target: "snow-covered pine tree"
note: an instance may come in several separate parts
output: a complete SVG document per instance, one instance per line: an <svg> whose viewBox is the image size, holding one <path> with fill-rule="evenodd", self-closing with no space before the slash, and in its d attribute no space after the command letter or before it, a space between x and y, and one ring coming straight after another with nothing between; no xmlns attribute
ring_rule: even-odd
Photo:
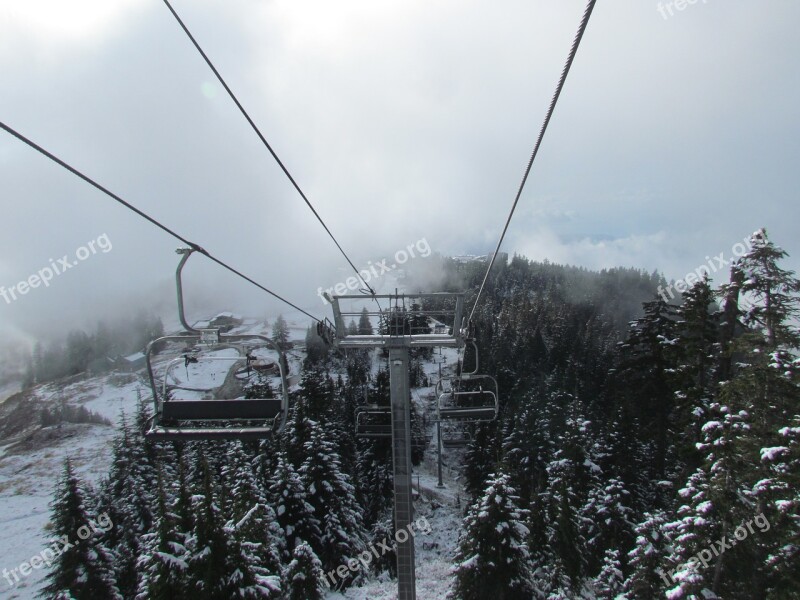
<svg viewBox="0 0 800 600"><path fill-rule="evenodd" d="M299 468L305 457L304 445L308 441L311 424L317 422L327 423L333 419L334 393L334 383L320 365L313 365L303 371L300 384L300 389L290 410L286 425L280 439L280 447L286 454L295 468Z"/></svg>
<svg viewBox="0 0 800 600"><path fill-rule="evenodd" d="M307 499L319 521L322 534L321 545L317 553L326 572L341 565L346 558L354 558L366 549L366 533L361 515L361 510L356 501L355 490L348 476L341 471L340 459L326 431L320 425L313 423L310 430L309 440L305 443L306 458L299 471L302 482L307 492ZM351 581L345 581L344 585L349 585Z"/></svg>
<svg viewBox="0 0 800 600"><path fill-rule="evenodd" d="M123 412L118 427L119 432L113 446L111 466L107 480L103 482L100 501L100 510L107 513L116 526L107 534L107 544L114 556L115 579L120 593L125 597L130 597L136 592L138 575L137 564L141 552L140 541L142 535L151 530L154 520L154 508L153 485L157 479L144 446L144 436L129 425Z"/></svg>
<svg viewBox="0 0 800 600"><path fill-rule="evenodd" d="M193 600L194 592L189 586L187 575L188 565L188 554L186 546L186 532L181 531L179 518L172 510L161 471L159 470L157 488L157 506L155 532L146 533L142 539L143 550L137 565L139 575L136 600Z"/></svg>
<svg viewBox="0 0 800 600"><path fill-rule="evenodd" d="M501 457L498 439L498 429L496 423L488 423L475 426L473 441L466 447L464 460L465 464L464 468L465 488L472 498L477 497L485 488L488 476L496 470Z"/></svg>
<svg viewBox="0 0 800 600"><path fill-rule="evenodd" d="M689 597L709 592L726 597L730 591L736 598L743 581L749 582L749 567L754 559L755 544L740 544L711 555L706 565L691 559L700 552L704 551L724 537L730 539L737 527L752 515L753 505L744 479L752 461L739 451L738 440L750 430L750 418L746 411L733 412L729 407L715 403L709 409L710 421L703 426L704 439L699 449L705 454L704 462L678 493L683 503L678 509L676 520L664 526L673 541L673 548L665 569L672 586L668 592L677 597Z"/></svg>
<svg viewBox="0 0 800 600"><path fill-rule="evenodd" d="M751 298L751 304L744 314L744 324L756 328L763 333L767 347L771 349L786 347L796 348L800 346L800 337L794 317L800 316L800 303L798 299L800 292L800 281L795 276L794 272L781 268L777 263L788 256L786 252L768 239L766 230L762 229L751 236L751 250L739 259L737 266L744 274L744 281L741 287L741 293Z"/></svg>
<svg viewBox="0 0 800 600"><path fill-rule="evenodd" d="M52 504L52 532L58 541L54 543L61 551L54 560L52 569L46 576L47 584L40 593L40 597L47 599L56 598L69 598L73 600L95 600L99 598L111 600L123 600L115 581L111 554L104 545L98 532L89 524L93 516L87 509L87 495L73 469L71 462L67 458ZM68 544L60 543L61 539L68 540ZM114 527L118 524L111 522Z"/></svg>
<svg viewBox="0 0 800 600"><path fill-rule="evenodd" d="M311 421L308 415L308 407L304 398L298 393L289 410L287 421L285 426L279 437L278 450L285 458L289 460L294 468L299 468L304 458L304 445L308 438L309 425Z"/></svg>
<svg viewBox="0 0 800 600"><path fill-rule="evenodd" d="M376 548L381 548L381 552L372 564L373 569L377 573L387 572L391 578L397 577L397 557L395 539L395 527L393 510L390 506L384 513L374 524L370 532L370 546ZM389 550L385 549L387 546Z"/></svg>
<svg viewBox="0 0 800 600"><path fill-rule="evenodd" d="M283 350L287 349L289 344L289 330L286 322L282 315L278 315L272 327L272 334L271 339Z"/></svg>
<svg viewBox="0 0 800 600"><path fill-rule="evenodd" d="M622 591L624 581L619 550L615 548L608 548L605 553L602 569L594 581L594 586L597 600L615 600Z"/></svg>
<svg viewBox="0 0 800 600"><path fill-rule="evenodd" d="M548 486L541 494L540 505L545 513L545 532L550 560L546 566L556 579L553 583L554 589L564 588L564 574L572 586L578 586L581 580L587 573L586 541L584 537L580 516L593 481L596 481L595 465L591 459L589 452L590 443L589 434L591 423L585 419L578 402L573 400L570 404L563 432L555 437L553 443L556 449L547 467Z"/></svg>
<svg viewBox="0 0 800 600"><path fill-rule="evenodd" d="M746 582L747 590L754 596L766 594L781 598L779 589L791 589L800 565L800 554L797 543L800 533L797 515L797 472L792 470L792 435L800 415L800 388L798 384L800 337L796 320L800 312L800 282L793 273L780 267L778 262L788 255L770 241L764 229L751 236L750 251L735 265L741 274L741 293L749 300L741 321L750 329L732 344L739 359L732 379L721 391L720 400L730 406L732 411L748 414L749 429L733 440L736 451L745 460L741 473L743 496L751 500L751 517L760 513L772 526L747 543L746 569L737 572L729 588L734 589L737 581Z"/></svg>
<svg viewBox="0 0 800 600"><path fill-rule="evenodd" d="M454 568L455 582L449 597L455 600L484 600L488 598L500 600L530 600L533 589L530 558L526 540L529 532L524 523L527 517L527 511L519 507L516 492L511 486L509 476L501 472L490 476L484 494L469 507L455 560L456 564Z"/></svg>
<svg viewBox="0 0 800 600"><path fill-rule="evenodd" d="M229 464L223 468L223 475L231 484L226 491L232 497L230 520L227 527L233 531L248 561L249 566L261 585L265 587L274 587L277 594L281 567L281 557L285 552L286 543L282 529L278 524L275 512L257 486L249 456L244 451L240 443L232 444Z"/></svg>
<svg viewBox="0 0 800 600"><path fill-rule="evenodd" d="M332 401L331 420L325 425L329 428L331 438L335 444L336 450L340 457L343 471L353 478L356 476L358 459L357 440L355 434L355 410L356 404L352 388L344 383L340 374L335 385L335 390Z"/></svg>
<svg viewBox="0 0 800 600"><path fill-rule="evenodd" d="M644 315L631 323L628 339L620 345L621 355L620 364L615 376L626 409L637 422L639 439L652 441L654 451L650 466L652 479L665 479L668 468L667 459L670 445L668 425L674 406L674 381L675 357L670 348L676 338L675 307L658 297L654 300L643 303Z"/></svg>
<svg viewBox="0 0 800 600"><path fill-rule="evenodd" d="M700 466L702 457L695 446L701 441L701 428L706 419L708 408L713 398L714 390L713 371L719 360L719 315L712 312L714 304L714 294L707 275L683 294L683 303L677 311L677 338L672 348L678 363L676 378L675 406L671 419L671 435L677 460L681 462L685 473L690 474Z"/></svg>
<svg viewBox="0 0 800 600"><path fill-rule="evenodd" d="M770 487L768 497L756 487L756 494L761 497L770 526L769 530L765 531L763 521L759 529L761 537L771 531L770 539L764 541L768 554L765 563L767 593L770 598L781 599L791 599L800 589L800 416L797 416L792 425L778 430L782 441L782 445L761 449L761 456L769 471L769 478L763 480L763 484Z"/></svg>
<svg viewBox="0 0 800 600"><path fill-rule="evenodd" d="M288 562L295 547L302 541L309 543L314 548L320 549L322 545L322 535L319 521L314 514L314 507L308 502L306 492L300 477L285 454L279 452L276 456L276 467L270 483L269 496L270 501L276 512L277 521L283 532L286 543L286 548L282 562Z"/></svg>
<svg viewBox="0 0 800 600"><path fill-rule="evenodd" d="M187 533L193 531L195 522L194 513L191 499L192 495L188 475L188 468L186 464L186 456L182 453L178 453L177 458L177 488L175 492L174 507L174 511L177 517L180 531Z"/></svg>
<svg viewBox="0 0 800 600"><path fill-rule="evenodd" d="M585 557L587 562L589 575L598 575L600 570L609 566L609 551L630 548L633 542L633 531L635 527L633 512L630 506L630 495L620 480L612 477L606 480L599 475L590 491L588 499L581 512L580 519L583 526L582 537L586 540ZM627 573L627 557L620 557L618 553L615 558L617 567Z"/></svg>
<svg viewBox="0 0 800 600"><path fill-rule="evenodd" d="M531 397L525 400L514 420L508 433L503 441L503 459L504 471L511 476L513 485L518 489L523 502L529 502L544 488L546 480L546 466L550 459L552 449L549 437L550 433L549 416L547 411L533 405L535 399Z"/></svg>
<svg viewBox="0 0 800 600"><path fill-rule="evenodd" d="M385 440L362 440L359 444L356 481L363 510L365 526L372 527L386 511L391 509L393 498L393 479L391 445Z"/></svg>
<svg viewBox="0 0 800 600"><path fill-rule="evenodd" d="M304 542L300 542L295 548L292 554L292 560L286 568L283 577L283 587L285 591L282 597L285 600L322 600L325 596L326 589L323 583L323 573L321 563L310 546Z"/></svg>
<svg viewBox="0 0 800 600"><path fill-rule="evenodd" d="M194 588L194 597L198 600L217 600L223 598L236 598L249 599L274 597L274 589L261 584L252 571L247 557L230 529L224 526L223 516L218 506L213 476L205 459L200 458L199 472L203 474L203 486L192 498L195 515L195 529L188 543L190 554L188 565L188 573Z"/></svg>
<svg viewBox="0 0 800 600"><path fill-rule="evenodd" d="M300 394L305 405L305 413L307 417L315 421L328 421L331 415L334 397L334 383L328 374L320 368L315 366L304 371L301 377L300 386Z"/></svg>
<svg viewBox="0 0 800 600"><path fill-rule="evenodd" d="M670 541L664 531L666 516L661 510L653 513L645 513L640 523L636 525L634 547L628 554L628 561L631 575L625 579L624 590L626 600L651 600L659 597L667 587L672 588L669 579L664 570L665 558L670 552Z"/></svg>

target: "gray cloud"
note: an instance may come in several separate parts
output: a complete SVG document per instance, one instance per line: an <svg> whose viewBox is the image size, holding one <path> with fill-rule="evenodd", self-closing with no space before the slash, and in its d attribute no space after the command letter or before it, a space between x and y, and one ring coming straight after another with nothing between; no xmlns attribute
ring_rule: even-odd
<svg viewBox="0 0 800 600"><path fill-rule="evenodd" d="M435 252L462 254L491 252L509 208L583 8L583 2L297 2L242 0L222 2L175 0L176 7L356 263L387 256L424 236ZM796 256L798 125L798 42L792 31L800 6L776 1L697 3L665 21L652 1L599 3L503 250L596 268L621 264L662 270L677 278L761 226ZM0 23L0 118L157 218L302 306L324 315L315 290L342 280L344 262L160 2L104 3L82 0L71 11L47 20L53 1L31 0L29 8L6 8ZM3 232L0 238L0 285L12 285L105 232L115 246L8 306L0 299L0 325L25 333L67 327L121 310L156 306L171 315L175 241L6 135L0 136ZM283 310L279 304L197 257L186 270L198 312L219 306L259 316Z"/></svg>

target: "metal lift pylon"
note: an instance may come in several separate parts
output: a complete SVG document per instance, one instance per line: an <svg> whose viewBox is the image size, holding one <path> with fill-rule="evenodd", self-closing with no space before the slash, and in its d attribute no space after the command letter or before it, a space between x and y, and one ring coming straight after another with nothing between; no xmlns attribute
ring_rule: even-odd
<svg viewBox="0 0 800 600"><path fill-rule="evenodd" d="M465 341L461 330L464 294L442 293L410 295L380 295L374 296L352 295L327 297L333 308L335 329L334 344L341 348L386 348L389 353L391 408L391 426L394 485L395 531L407 529L413 520L410 405L409 372L409 349L415 347L461 347ZM416 600L414 537L409 535L404 542L397 541L398 600ZM371 335L348 335L345 323L348 318L361 318L362 311L343 310L341 302L373 302L380 306L380 300L387 300L389 307L386 311L379 310L367 311L369 317L379 319L379 333ZM428 320L433 319L440 324L435 333L429 333Z"/></svg>

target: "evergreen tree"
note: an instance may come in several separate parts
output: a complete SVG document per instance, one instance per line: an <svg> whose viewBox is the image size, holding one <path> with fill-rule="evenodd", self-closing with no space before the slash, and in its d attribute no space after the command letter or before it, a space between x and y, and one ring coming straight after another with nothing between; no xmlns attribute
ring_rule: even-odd
<svg viewBox="0 0 800 600"><path fill-rule="evenodd" d="M296 546L292 555L292 560L285 570L283 580L283 587L286 591L282 597L286 600L322 600L325 596L325 587L323 583L323 574L321 563L310 546L303 542Z"/></svg>
<svg viewBox="0 0 800 600"><path fill-rule="evenodd" d="M552 452L547 410L532 406L532 399L520 408L503 442L504 470L509 473L515 488L519 490L521 498L530 501L545 487L546 477L546 467Z"/></svg>
<svg viewBox="0 0 800 600"><path fill-rule="evenodd" d="M679 365L676 372L677 386L674 411L671 417L671 425L676 457L684 466L689 474L699 467L702 458L696 448L701 439L700 428L704 422L713 394L713 368L718 362L719 337L718 316L712 313L714 302L714 293L709 284L707 276L683 294L683 304L677 311L677 339L673 349Z"/></svg>
<svg viewBox="0 0 800 600"><path fill-rule="evenodd" d="M769 477L762 481L756 489L757 496L761 496L764 519L769 525L759 524L759 540L768 552L765 562L767 595L770 599L791 599L800 587L800 416L795 418L792 426L779 429L782 445L761 449L761 457L769 471ZM768 488L769 495L759 490L762 486ZM765 538L769 531L771 537Z"/></svg>
<svg viewBox="0 0 800 600"><path fill-rule="evenodd" d="M358 324L358 328L357 330L359 335L373 335L374 331L369 316L368 311L366 307L364 307L361 313Z"/></svg>
<svg viewBox="0 0 800 600"><path fill-rule="evenodd" d="M298 544L306 541L318 549L322 547L322 535L319 521L314 514L314 508L307 500L306 491L300 478L290 462L283 453L278 453L276 457L276 466L271 479L269 492L271 503L275 508L278 524L282 528L284 537L286 541L286 553L283 560L290 561L292 552Z"/></svg>
<svg viewBox="0 0 800 600"><path fill-rule="evenodd" d="M282 315L279 315L274 323L272 327L272 334L271 338L280 349L284 351L289 348L289 329L287 324Z"/></svg>
<svg viewBox="0 0 800 600"><path fill-rule="evenodd" d="M140 537L152 529L154 521L153 507L154 501L152 493L156 478L145 450L144 436L135 428L131 428L123 414L120 419L119 433L112 450L112 461L108 479L104 482L100 506L117 526L108 533L108 545L114 556L115 579L120 592L124 597L130 597L136 592L138 576L137 564L142 550ZM143 406L140 399L140 412Z"/></svg>
<svg viewBox="0 0 800 600"><path fill-rule="evenodd" d="M227 526L234 534L241 546L249 566L261 584L266 587L275 586L275 575L281 572L281 555L285 553L285 542L283 531L278 524L275 512L261 492L257 484L249 458L240 445L235 443L230 454L230 463L223 468L223 476L232 482L227 488L232 499L230 515L231 519Z"/></svg>
<svg viewBox="0 0 800 600"><path fill-rule="evenodd" d="M530 556L526 541L529 532L524 523L528 512L518 506L518 499L507 474L491 475L483 496L470 506L465 520L464 531L460 538L454 571L455 577L454 587L449 596L455 600L483 600L490 597L499 600L530 600L533 589Z"/></svg>
<svg viewBox="0 0 800 600"><path fill-rule="evenodd" d="M351 319L347 326L347 335L358 335L359 328L355 320Z"/></svg>
<svg viewBox="0 0 800 600"><path fill-rule="evenodd" d="M47 585L39 595L43 598L70 598L74 600L94 600L98 598L113 600L122 599L114 578L111 555L102 542L98 531L90 525L92 516L86 506L87 499L81 483L73 470L71 463L67 458L51 507L53 512L51 532L59 539L69 540L65 545L59 541L54 543L60 551L55 558L52 569L46 577ZM111 521L111 526L117 526Z"/></svg>
<svg viewBox="0 0 800 600"><path fill-rule="evenodd" d="M358 455L356 480L363 510L365 525L369 527L375 524L392 506L394 488L391 444L386 440L363 440Z"/></svg>
<svg viewBox="0 0 800 600"><path fill-rule="evenodd" d="M541 493L541 505L545 513L545 534L549 551L552 557L552 573L558 578L554 583L561 587L564 574L573 585L577 585L581 577L586 574L588 557L581 516L584 504L592 485L597 485L596 466L591 459L589 452L589 423L583 416L580 408L574 400L570 406L568 416L563 433L556 438L554 445L557 449L547 467L548 484L546 490Z"/></svg>
<svg viewBox="0 0 800 600"><path fill-rule="evenodd" d="M396 530L395 531L394 512L390 507L374 524L370 533L370 546L374 548L381 548L379 556L373 563L373 568L376 573L386 573L392 578L396 578L397 574L397 545L394 543ZM387 546L389 550L385 549Z"/></svg>
<svg viewBox="0 0 800 600"><path fill-rule="evenodd" d="M599 574L595 579L596 598L599 600L615 600L622 591L624 582L620 558L619 550L615 548L610 548L605 551L603 566Z"/></svg>
<svg viewBox="0 0 800 600"><path fill-rule="evenodd" d="M744 321L747 326L759 328L765 337L767 347L771 349L786 346L797 348L800 344L800 336L793 318L800 315L800 304L797 299L800 292L800 280L794 277L794 272L781 268L777 262L787 257L787 253L769 240L766 232L763 228L751 237L751 250L740 259L737 266L744 274L744 282L741 287L741 292L752 297L752 304L745 314Z"/></svg>
<svg viewBox="0 0 800 600"><path fill-rule="evenodd" d="M664 533L664 528L666 517L665 513L664 512L645 513L642 520L635 528L635 544L632 550L628 553L628 557L631 573L624 583L625 597L628 600L649 600L659 597L670 581L663 569L664 561L670 550L670 542Z"/></svg>
<svg viewBox="0 0 800 600"><path fill-rule="evenodd" d="M193 505L196 518L194 532L189 544L191 554L188 563L188 573L194 585L194 597L200 600L216 600L222 598L272 598L274 589L261 583L252 571L247 557L230 529L224 526L223 517L219 508L213 482L213 475L204 457L200 462L200 471L203 475L202 493L193 495Z"/></svg>
<svg viewBox="0 0 800 600"><path fill-rule="evenodd" d="M307 499L320 523L322 535L320 548L317 552L325 571L338 567L342 562L343 557L355 557L366 549L366 534L361 517L361 508L356 504L355 491L348 476L341 472L340 460L330 440L321 426L314 423L311 429L309 439L305 445L306 459L299 470L303 484L308 493Z"/></svg>
<svg viewBox="0 0 800 600"><path fill-rule="evenodd" d="M334 399L334 384L330 377L320 368L314 367L303 372L300 384L300 393L306 409L306 416L316 421L324 421L329 419Z"/></svg>
<svg viewBox="0 0 800 600"><path fill-rule="evenodd" d="M315 327L311 326L307 329L305 338L306 350L306 357L304 363L304 368L308 369L320 362L324 361L328 356L330 351L328 345L319 334Z"/></svg>
<svg viewBox="0 0 800 600"><path fill-rule="evenodd" d="M499 450L496 446L496 429L495 424L489 423L476 426L473 441L466 447L464 473L466 490L473 498L478 496L484 490L488 476L496 470L501 457Z"/></svg>
<svg viewBox="0 0 800 600"><path fill-rule="evenodd" d="M674 541L674 547L669 559L669 582L674 585L674 593L689 597L693 594L701 597L707 591L730 598L749 597L740 595L744 589L748 595L755 591L750 569L742 569L741 565L751 565L759 560L753 553L757 545L740 544L712 556L706 565L690 559L700 552L707 550L710 544L725 537L730 538L738 526L752 514L752 505L745 481L749 460L739 452L737 439L750 429L749 416L745 411L733 413L728 406L713 404L710 410L711 419L703 428L704 440L700 447L705 456L704 463L679 492L683 504L678 509L677 520L664 526Z"/></svg>
<svg viewBox="0 0 800 600"><path fill-rule="evenodd" d="M186 546L186 533L180 530L180 522L178 516L171 510L161 472L159 470L157 493L157 514L155 526L156 531L144 535L142 544L145 550L139 559L137 567L140 574L138 583L137 600L190 600L194 597L187 578L188 562L188 552Z"/></svg>
<svg viewBox="0 0 800 600"><path fill-rule="evenodd" d="M598 481L591 489L588 500L581 512L581 521L584 525L582 536L586 541L585 557L589 574L597 574L600 569L609 568L609 551L621 548L630 548L633 542L633 512L629 505L630 494L619 479L611 478L604 482ZM627 562L617 554L614 559L617 568L626 571ZM599 580L604 580L601 574Z"/></svg>

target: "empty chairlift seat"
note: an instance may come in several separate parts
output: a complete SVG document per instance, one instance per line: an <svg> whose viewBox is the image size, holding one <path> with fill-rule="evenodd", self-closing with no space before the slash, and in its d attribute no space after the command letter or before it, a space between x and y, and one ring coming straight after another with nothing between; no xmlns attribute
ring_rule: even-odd
<svg viewBox="0 0 800 600"><path fill-rule="evenodd" d="M461 431L447 431L449 432L442 431L442 437L441 442L443 447L448 449L465 447L472 441L472 437L469 432Z"/></svg>
<svg viewBox="0 0 800 600"><path fill-rule="evenodd" d="M449 391L445 385L439 388L445 390L439 394L438 411L440 420L459 420L467 422L487 422L492 421L497 417L499 410L497 383L491 376L470 374L468 378L452 380ZM478 389L462 390L460 388L463 381L487 383L494 389L484 389L483 385L477 385Z"/></svg>
<svg viewBox="0 0 800 600"><path fill-rule="evenodd" d="M162 403L162 419L167 420L190 421L235 420L261 420L272 419L281 414L282 410L282 401L278 399L219 399L215 400L169 400Z"/></svg>
<svg viewBox="0 0 800 600"><path fill-rule="evenodd" d="M193 246L176 250L181 257L176 272L176 283L179 319L185 330L183 334L160 337L148 345L145 355L148 377L153 396L154 410L151 427L146 434L149 439L170 440L257 440L269 437L283 428L286 422L289 402L287 374L285 370L287 363L281 347L266 336L255 334L232 334L224 332L221 327L195 328L186 321L183 300L182 271L188 259L198 248ZM276 352L280 384L280 391L277 398L234 399L177 399L172 395L186 389L204 393L223 386L230 374L237 380L236 362L247 361L244 371L249 377L250 367L257 368L253 345L268 348ZM233 361L222 381L215 380L215 386L203 381L196 389L176 382L173 386L168 385L171 369L183 362L189 374L189 365L197 364L199 360L214 360ZM182 345L181 357L174 359L167 364L162 376L163 386L159 394L152 357L156 348L161 349L170 345ZM221 356L212 354L217 350L229 348L236 350L236 356Z"/></svg>
<svg viewBox="0 0 800 600"><path fill-rule="evenodd" d="M146 435L151 439L174 440L212 440L216 439L257 440L269 437L281 428L285 422L288 409L288 397L287 384L280 352L269 339L262 336L243 335L239 336L221 336L220 344L233 345L254 341L277 350L279 356L278 365L280 374L281 390L276 398L230 399L175 399L173 395L181 392L181 385L168 385L172 368L182 363L188 365L206 361L223 361L232 362L231 368L235 371L237 362L253 360L247 351L235 357L203 356L204 349L172 360L163 373L163 389L158 393L152 368L150 347L146 355L156 406L153 423ZM200 342L200 336L168 336L154 342Z"/></svg>
<svg viewBox="0 0 800 600"><path fill-rule="evenodd" d="M391 408L388 406L369 405L356 408L356 436L362 438L390 438L392 434L391 427Z"/></svg>

